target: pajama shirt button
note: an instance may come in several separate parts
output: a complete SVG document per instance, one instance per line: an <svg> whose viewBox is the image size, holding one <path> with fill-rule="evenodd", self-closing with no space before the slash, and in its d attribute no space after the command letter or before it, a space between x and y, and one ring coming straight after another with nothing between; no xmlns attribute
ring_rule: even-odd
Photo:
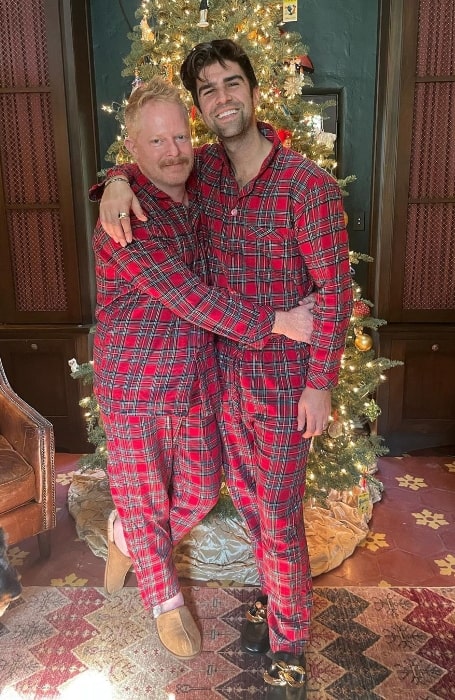
<svg viewBox="0 0 455 700"><path fill-rule="evenodd" d="M236 209L231 210L231 214L232 216L236 216L238 214L238 210L235 208Z"/></svg>

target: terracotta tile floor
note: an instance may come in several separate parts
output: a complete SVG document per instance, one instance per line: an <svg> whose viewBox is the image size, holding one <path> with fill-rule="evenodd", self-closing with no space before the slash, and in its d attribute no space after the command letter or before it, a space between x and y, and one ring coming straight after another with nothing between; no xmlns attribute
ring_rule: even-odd
<svg viewBox="0 0 455 700"><path fill-rule="evenodd" d="M396 457L384 457L379 460L377 477L384 483L383 500L374 506L369 535L364 545L357 548L353 554L336 569L315 578L316 586L369 586L386 585L438 587L455 585L455 447ZM10 548L11 559L21 574L23 585L50 585L103 586L104 561L94 555L85 543L78 539L73 521L67 509L66 496L72 473L77 467L78 455L58 454L56 458L57 476L58 524L52 535L52 553L48 560L40 561L36 538L26 540ZM137 585L134 573L127 577L127 586Z"/></svg>

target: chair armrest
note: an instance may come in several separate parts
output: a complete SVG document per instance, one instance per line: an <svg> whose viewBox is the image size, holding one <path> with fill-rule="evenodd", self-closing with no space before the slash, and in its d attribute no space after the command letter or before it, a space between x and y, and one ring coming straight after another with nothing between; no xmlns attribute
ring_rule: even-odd
<svg viewBox="0 0 455 700"><path fill-rule="evenodd" d="M15 393L9 384L0 361L0 434L9 442L12 448L35 470L37 493L39 500L46 496L46 492L53 487L52 481L48 480L53 476L54 454L55 450L53 428L52 424L25 401Z"/></svg>

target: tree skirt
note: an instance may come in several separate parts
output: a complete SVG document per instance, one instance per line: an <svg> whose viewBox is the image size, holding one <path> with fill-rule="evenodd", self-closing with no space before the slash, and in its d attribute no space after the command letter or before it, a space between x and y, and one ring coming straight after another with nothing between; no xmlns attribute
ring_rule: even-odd
<svg viewBox="0 0 455 700"><path fill-rule="evenodd" d="M227 514L216 508L175 547L174 557L178 573L182 577L203 581L215 580L246 585L258 585L259 581L248 532L241 516L231 508ZM339 566L368 535L368 523L372 515L373 502L380 499L379 491L369 495L362 513L358 506L359 489L348 492L330 492L326 509L316 505L304 504L304 515L312 575L316 576ZM78 536L85 541L95 555L107 559L107 520L113 506L105 472L74 472L68 495L69 511L75 520Z"/></svg>

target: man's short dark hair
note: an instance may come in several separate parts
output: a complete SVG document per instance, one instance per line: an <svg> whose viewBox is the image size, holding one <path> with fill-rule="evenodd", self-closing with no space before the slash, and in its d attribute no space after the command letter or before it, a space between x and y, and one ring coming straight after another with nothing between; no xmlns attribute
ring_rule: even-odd
<svg viewBox="0 0 455 700"><path fill-rule="evenodd" d="M249 58L241 46L230 39L217 39L209 42L200 43L193 48L185 59L181 67L180 74L183 84L187 90L191 93L195 106L200 108L197 90L197 80L205 67L218 63L225 68L228 61L237 63L242 69L248 81L251 91L259 85L253 68Z"/></svg>

